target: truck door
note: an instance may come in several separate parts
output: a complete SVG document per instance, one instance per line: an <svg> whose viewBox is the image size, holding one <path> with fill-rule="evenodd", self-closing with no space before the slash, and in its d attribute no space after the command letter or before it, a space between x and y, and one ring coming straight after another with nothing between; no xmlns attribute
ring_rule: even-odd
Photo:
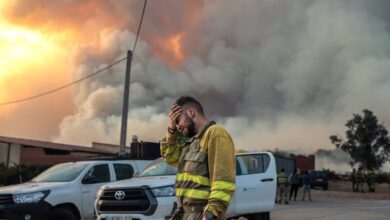
<svg viewBox="0 0 390 220"><path fill-rule="evenodd" d="M250 154L236 155L237 169L236 182L235 205L237 214L252 213L265 212L271 210L274 206L276 190L276 172L275 159L271 153L259 153L255 154Z"/></svg>
<svg viewBox="0 0 390 220"><path fill-rule="evenodd" d="M92 167L90 169L86 174L82 180L81 190L82 196L83 211L84 215L84 219L94 219L94 203L96 196L96 194L100 187L105 183L111 182L110 181L110 173L108 164L107 163L105 164L99 164Z"/></svg>

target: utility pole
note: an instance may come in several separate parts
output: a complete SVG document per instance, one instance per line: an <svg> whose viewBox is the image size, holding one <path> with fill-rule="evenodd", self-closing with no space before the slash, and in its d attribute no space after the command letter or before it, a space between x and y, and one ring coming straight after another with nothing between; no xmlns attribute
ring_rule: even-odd
<svg viewBox="0 0 390 220"><path fill-rule="evenodd" d="M125 77L124 92L123 100L122 119L121 128L120 143L119 156L121 157L125 155L127 130L128 109L129 105L129 95L130 83L131 65L133 54L131 50L129 50L127 54L127 60Z"/></svg>

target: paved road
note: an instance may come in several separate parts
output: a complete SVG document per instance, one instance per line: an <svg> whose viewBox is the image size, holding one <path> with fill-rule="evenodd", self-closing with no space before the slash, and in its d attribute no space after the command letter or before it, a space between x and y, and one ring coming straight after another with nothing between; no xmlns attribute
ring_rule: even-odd
<svg viewBox="0 0 390 220"><path fill-rule="evenodd" d="M317 197L312 201L302 201L292 202L288 205L281 205L277 204L271 214L271 220L348 220L390 220L390 200L370 200L356 199L352 200L336 198Z"/></svg>

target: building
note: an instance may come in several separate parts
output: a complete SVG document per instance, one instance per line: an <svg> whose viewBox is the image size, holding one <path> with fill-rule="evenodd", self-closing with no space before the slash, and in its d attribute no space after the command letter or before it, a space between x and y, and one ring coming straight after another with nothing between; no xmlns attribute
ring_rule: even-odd
<svg viewBox="0 0 390 220"><path fill-rule="evenodd" d="M307 156L302 155L298 155L294 156L296 164L296 168L302 171L304 170L307 171L315 170L315 155L312 154Z"/></svg>
<svg viewBox="0 0 390 220"><path fill-rule="evenodd" d="M4 164L8 166L19 165L50 165L72 161L76 161L92 157L109 156L117 156L119 152L119 146L111 144L103 143L93 142L91 147L73 145L26 139L0 136L0 164ZM138 137L134 135L130 146L126 146L125 152L128 159L140 159L151 160L160 157L160 145L156 142L148 142L138 141Z"/></svg>
<svg viewBox="0 0 390 220"><path fill-rule="evenodd" d="M18 138L0 136L0 162L8 166L19 165L50 165L64 162L81 160L89 157L102 156L109 156L116 155L115 153L102 149L80 146L64 144L42 141Z"/></svg>
<svg viewBox="0 0 390 220"><path fill-rule="evenodd" d="M274 153L275 160L276 164L277 173L279 173L283 167L283 170L284 168L286 174L289 175L293 172L296 167L296 163L295 159L288 156L283 155L278 153Z"/></svg>
<svg viewBox="0 0 390 220"><path fill-rule="evenodd" d="M138 140L138 136L134 135L133 134L132 139L130 146L126 146L125 150L126 158L137 159L152 160L161 157L160 147L160 143L156 142L148 142L140 141ZM119 149L118 145L115 145L103 143L93 142L92 144L92 148L98 149L110 152L117 155L119 151Z"/></svg>
<svg viewBox="0 0 390 220"><path fill-rule="evenodd" d="M315 155L310 155L306 156L302 155L296 155L292 154L288 155L284 155L279 153L274 153L275 159L276 159L276 163L277 171L279 172L281 168L284 168L286 173L289 174L291 173L296 169L303 171L303 170L308 171L315 170Z"/></svg>

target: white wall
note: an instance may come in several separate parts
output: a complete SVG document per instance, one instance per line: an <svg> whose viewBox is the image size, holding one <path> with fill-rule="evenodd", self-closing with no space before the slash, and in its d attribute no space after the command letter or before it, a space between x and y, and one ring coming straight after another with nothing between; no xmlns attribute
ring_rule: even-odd
<svg viewBox="0 0 390 220"><path fill-rule="evenodd" d="M9 161L10 161L9 165L12 166L16 165L14 164L19 164L20 160L21 146L17 144L11 144ZM7 163L8 149L8 144L4 143L0 143L0 163L4 163L5 164Z"/></svg>
<svg viewBox="0 0 390 220"><path fill-rule="evenodd" d="M3 163L5 164L7 159L8 144L2 143L0 143L0 164Z"/></svg>

